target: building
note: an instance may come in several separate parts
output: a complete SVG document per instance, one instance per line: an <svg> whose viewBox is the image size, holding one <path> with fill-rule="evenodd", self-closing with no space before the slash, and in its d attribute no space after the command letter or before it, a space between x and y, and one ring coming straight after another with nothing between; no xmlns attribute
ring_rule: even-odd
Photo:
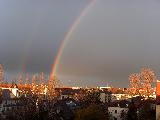
<svg viewBox="0 0 160 120"><path fill-rule="evenodd" d="M0 116L2 116L2 118L5 118L10 111L16 110L20 110L22 108L23 110L23 104L21 104L20 99L18 96L18 93L17 88L1 88L1 93L0 100L1 98L0 105Z"/></svg>
<svg viewBox="0 0 160 120"><path fill-rule="evenodd" d="M108 111L110 120L120 120L128 118L127 117L127 113L129 109L128 108L129 102L127 101L116 101L111 103L110 103L108 107Z"/></svg>
<svg viewBox="0 0 160 120"><path fill-rule="evenodd" d="M156 105L156 120L159 120L160 118L160 105Z"/></svg>
<svg viewBox="0 0 160 120"><path fill-rule="evenodd" d="M80 90L80 89L64 88L62 88L59 90L55 89L58 91L60 91L60 99L71 98L72 98L76 95L74 94L79 94Z"/></svg>
<svg viewBox="0 0 160 120"><path fill-rule="evenodd" d="M111 102L111 98L112 94L110 91L100 91L100 101L104 103L105 103L108 102L106 103Z"/></svg>
<svg viewBox="0 0 160 120"><path fill-rule="evenodd" d="M160 96L160 81L158 80L157 79L157 83L156 92L157 96Z"/></svg>
<svg viewBox="0 0 160 120"><path fill-rule="evenodd" d="M111 99L112 101L121 100L126 100L131 97L127 94L123 93L115 93L117 94L112 94L112 98Z"/></svg>
<svg viewBox="0 0 160 120"><path fill-rule="evenodd" d="M72 120L74 118L74 114L72 110L70 108L70 104L68 102L70 101L66 102L66 100L61 100L57 101L54 105L54 110L52 111L56 111L55 112L59 117L61 120Z"/></svg>

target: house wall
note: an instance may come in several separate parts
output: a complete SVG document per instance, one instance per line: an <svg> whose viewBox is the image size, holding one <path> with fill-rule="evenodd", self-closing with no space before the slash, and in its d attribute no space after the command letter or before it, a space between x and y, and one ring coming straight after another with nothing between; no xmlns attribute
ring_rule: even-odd
<svg viewBox="0 0 160 120"><path fill-rule="evenodd" d="M156 93L158 97L160 94L160 81L158 80L157 79L157 82Z"/></svg>
<svg viewBox="0 0 160 120"><path fill-rule="evenodd" d="M160 105L156 105L156 120L160 120Z"/></svg>
<svg viewBox="0 0 160 120"><path fill-rule="evenodd" d="M111 94L101 93L100 94L100 98L101 102L105 103L106 102L110 102L111 100Z"/></svg>
<svg viewBox="0 0 160 120"><path fill-rule="evenodd" d="M121 114L123 110L126 114L128 112L128 108L112 107L108 107L108 112L110 113L111 117L110 119L112 120L117 119L117 120L121 120Z"/></svg>

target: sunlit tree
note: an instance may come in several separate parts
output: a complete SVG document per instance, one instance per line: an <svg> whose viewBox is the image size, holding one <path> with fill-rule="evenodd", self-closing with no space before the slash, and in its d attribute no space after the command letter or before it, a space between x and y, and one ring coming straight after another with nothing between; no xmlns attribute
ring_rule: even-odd
<svg viewBox="0 0 160 120"><path fill-rule="evenodd" d="M39 75L39 87L40 93L44 93L45 89L45 76L43 72Z"/></svg>
<svg viewBox="0 0 160 120"><path fill-rule="evenodd" d="M18 88L18 87L16 83L16 79L14 79L16 78L12 79L11 85L10 83L8 87L14 88Z"/></svg>
<svg viewBox="0 0 160 120"><path fill-rule="evenodd" d="M154 71L149 68L145 68L141 69L141 72L140 73L143 86L143 88L145 91L145 95L149 97L151 93L151 87L152 83L156 80L156 76L154 72Z"/></svg>
<svg viewBox="0 0 160 120"><path fill-rule="evenodd" d="M149 68L142 68L139 74L132 74L129 76L130 86L130 91L131 95L139 95L137 94L141 95L150 97L149 96L151 95L152 91L151 92L152 88L151 90L152 86L152 83L156 80L156 76L154 72L154 71Z"/></svg>
<svg viewBox="0 0 160 120"><path fill-rule="evenodd" d="M130 85L131 90L130 91L131 95L136 95L141 94L139 92L140 86L141 88L140 78L140 74L136 73L135 74L131 74L129 77Z"/></svg>
<svg viewBox="0 0 160 120"><path fill-rule="evenodd" d="M27 74L26 76L25 87L29 88L30 86L29 75Z"/></svg>
<svg viewBox="0 0 160 120"><path fill-rule="evenodd" d="M56 93L55 89L57 86L58 82L58 78L55 76L50 76L49 80L48 81L48 95L50 99L52 99L56 97L57 97L57 93Z"/></svg>
<svg viewBox="0 0 160 120"><path fill-rule="evenodd" d="M18 86L21 90L22 89L23 83L22 75L20 75L18 79Z"/></svg>
<svg viewBox="0 0 160 120"><path fill-rule="evenodd" d="M4 81L4 70L2 64L0 64L0 83L3 83Z"/></svg>
<svg viewBox="0 0 160 120"><path fill-rule="evenodd" d="M36 91L36 86L37 88L36 81L36 75L33 75L32 78L32 91L35 95Z"/></svg>
<svg viewBox="0 0 160 120"><path fill-rule="evenodd" d="M40 75L40 84L43 85L45 84L45 74L42 72Z"/></svg>

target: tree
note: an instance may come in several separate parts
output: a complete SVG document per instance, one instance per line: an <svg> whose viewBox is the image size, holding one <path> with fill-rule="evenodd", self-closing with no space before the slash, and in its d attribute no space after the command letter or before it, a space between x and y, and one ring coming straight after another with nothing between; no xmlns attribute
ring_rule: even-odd
<svg viewBox="0 0 160 120"><path fill-rule="evenodd" d="M156 80L156 77L154 71L149 68L142 68L139 74L138 73L134 74L132 74L129 76L130 86L130 91L131 95L139 95L148 96L148 98L151 94L152 93L151 88L152 83Z"/></svg>
<svg viewBox="0 0 160 120"><path fill-rule="evenodd" d="M20 75L18 79L18 86L21 90L23 85L22 75Z"/></svg>
<svg viewBox="0 0 160 120"><path fill-rule="evenodd" d="M30 86L29 75L27 74L26 76L25 87L29 88Z"/></svg>
<svg viewBox="0 0 160 120"><path fill-rule="evenodd" d="M45 88L46 90L45 85L45 76L43 72L39 75L39 91L42 95L43 94L45 93ZM40 97L45 97L43 95Z"/></svg>
<svg viewBox="0 0 160 120"><path fill-rule="evenodd" d="M2 64L0 64L0 83L3 83L4 79L4 70Z"/></svg>
<svg viewBox="0 0 160 120"><path fill-rule="evenodd" d="M156 77L154 71L148 68L144 68L140 70L142 71L140 73L141 77L143 86L143 88L145 91L145 95L149 97L151 94L151 87L152 83L156 80Z"/></svg>
<svg viewBox="0 0 160 120"><path fill-rule="evenodd" d="M137 115L137 109L133 101L129 104L129 108L128 106L129 109L127 115L127 120L138 120Z"/></svg>
<svg viewBox="0 0 160 120"><path fill-rule="evenodd" d="M91 91L87 91L82 100L84 106L87 106L94 103L94 104L98 104L101 103L100 98L100 92L95 90L89 90Z"/></svg>
<svg viewBox="0 0 160 120"><path fill-rule="evenodd" d="M101 110L100 106L99 106L95 104L92 104L90 105L86 108L82 108L77 110L75 114L75 120L107 120L107 116L106 118L104 111Z"/></svg>
<svg viewBox="0 0 160 120"><path fill-rule="evenodd" d="M155 120L156 118L156 110L152 109L151 106L153 101L148 99L149 100L141 101L142 103L141 104L141 108L139 110L139 120Z"/></svg>
<svg viewBox="0 0 160 120"><path fill-rule="evenodd" d="M37 93L37 88L36 79L36 75L33 75L32 78L32 93L35 94Z"/></svg>
<svg viewBox="0 0 160 120"><path fill-rule="evenodd" d="M140 86L141 88L140 79L140 74L136 73L135 74L131 74L129 77L130 85L131 89L131 93L130 91L131 95L135 95L140 94L139 92Z"/></svg>
<svg viewBox="0 0 160 120"><path fill-rule="evenodd" d="M44 85L45 83L45 76L43 72L39 75L40 83L40 85Z"/></svg>
<svg viewBox="0 0 160 120"><path fill-rule="evenodd" d="M55 76L50 76L48 83L48 93L49 99L52 99L56 97L56 93L55 90L57 77Z"/></svg>

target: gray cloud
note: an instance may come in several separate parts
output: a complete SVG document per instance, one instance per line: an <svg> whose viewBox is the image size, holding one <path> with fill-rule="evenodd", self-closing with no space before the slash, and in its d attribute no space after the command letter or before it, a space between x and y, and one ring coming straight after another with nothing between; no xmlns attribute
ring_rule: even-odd
<svg viewBox="0 0 160 120"><path fill-rule="evenodd" d="M77 16L86 5L89 2L84 0L78 2L73 0L66 1L66 0L59 1L55 0L49 0L45 1L41 0L33 1L23 0L25 1L17 0L13 1L5 0L1 0L0 3L0 62L4 65L7 75L8 79L12 79L9 76L20 73L21 71L27 73L33 73L43 71L48 74L50 71L59 47L65 34Z"/></svg>
<svg viewBox="0 0 160 120"><path fill-rule="evenodd" d="M128 77L130 73L138 72L143 67L151 67L159 75L160 63L159 64L160 57L159 51L160 37L159 30L160 32L160 23L159 25L160 18L159 14L160 8L159 9L160 2L156 1L145 0L139 1L138 0L134 1L122 0L123 1L113 0L101 0L96 2L96 4L82 20L72 36L70 37L70 41L65 47L58 70L59 76L64 80L70 79L71 83L67 84L75 84L76 82L80 84L93 86L98 85L107 85L107 83L114 86L127 87L128 85ZM74 82L78 77L79 81ZM90 81L89 83L86 81Z"/></svg>
<svg viewBox="0 0 160 120"><path fill-rule="evenodd" d="M159 25L160 18L159 14L160 8L159 9L160 2L155 0L137 0L133 1L123 0L120 1L116 0L97 0L95 6L90 9L88 14L84 17L82 19L79 25L70 38L70 42L65 47L57 70L59 79L66 85L81 86L104 86L108 84L113 86L128 87L128 76L130 73L139 72L141 67L151 67L159 75L160 63L159 45L160 33L159 35L160 27L160 23ZM17 0L13 1L5 0L0 0L0 63L4 64L6 74L6 78L10 80L13 76L17 76L20 72L29 73L31 74L43 71L47 74L49 74L57 53L57 51L62 41L65 34L69 29L75 19L81 12L88 3L90 1L82 0L78 1L72 0L64 0L60 1L54 0L39 0L35 1L23 0L25 1Z"/></svg>

